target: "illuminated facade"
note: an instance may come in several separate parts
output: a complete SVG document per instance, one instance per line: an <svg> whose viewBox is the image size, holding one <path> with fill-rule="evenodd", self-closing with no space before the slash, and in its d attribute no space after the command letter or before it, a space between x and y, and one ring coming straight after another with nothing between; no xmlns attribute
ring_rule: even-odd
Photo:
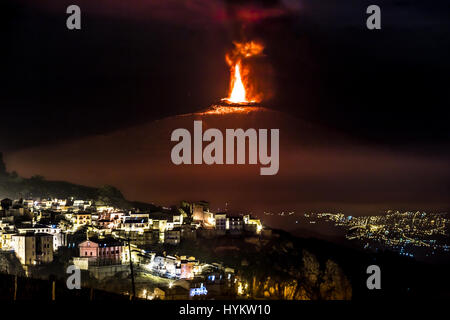
<svg viewBox="0 0 450 320"><path fill-rule="evenodd" d="M104 239L89 239L80 243L78 246L80 251L80 257L99 261L103 262L116 263L121 263L123 247L122 243L113 239L106 238Z"/></svg>
<svg viewBox="0 0 450 320"><path fill-rule="evenodd" d="M39 233L30 233L26 234L16 234L12 236L12 246L15 253L17 257L23 265L34 265L44 263L49 263L53 261L53 236L49 234Z"/></svg>

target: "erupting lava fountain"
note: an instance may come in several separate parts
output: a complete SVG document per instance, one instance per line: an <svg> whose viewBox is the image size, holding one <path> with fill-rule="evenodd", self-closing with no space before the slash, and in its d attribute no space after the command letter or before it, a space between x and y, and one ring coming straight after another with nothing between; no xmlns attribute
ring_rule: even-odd
<svg viewBox="0 0 450 320"><path fill-rule="evenodd" d="M248 113L252 111L256 111L263 108L257 105L262 101L262 94L258 93L253 85L252 86L249 80L249 67L242 62L247 58L261 55L264 48L261 44L252 41L243 43L235 42L235 48L231 53L226 55L226 61L230 68L230 84L228 97L223 99L218 103L213 105L203 113L206 114L216 114L239 113Z"/></svg>

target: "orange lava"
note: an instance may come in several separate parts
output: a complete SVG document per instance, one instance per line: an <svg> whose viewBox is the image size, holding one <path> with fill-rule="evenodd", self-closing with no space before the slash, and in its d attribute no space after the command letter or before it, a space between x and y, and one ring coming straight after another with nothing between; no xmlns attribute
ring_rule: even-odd
<svg viewBox="0 0 450 320"><path fill-rule="evenodd" d="M261 109L260 107L238 106L230 106L216 105L212 105L211 108L201 114L207 115L208 114L215 114L219 115L224 114L229 114L236 113L247 114L251 112L257 111Z"/></svg>
<svg viewBox="0 0 450 320"><path fill-rule="evenodd" d="M226 60L230 67L230 84L229 95L227 98L223 98L222 100L229 103L238 104L244 104L260 102L261 101L260 96L251 90L250 89L251 87L249 82L248 75L250 72L249 67L243 64L244 60L250 57L260 55L264 48L261 44L253 41L249 42L241 43L236 42L234 43L235 47L234 51L230 54L226 54Z"/></svg>

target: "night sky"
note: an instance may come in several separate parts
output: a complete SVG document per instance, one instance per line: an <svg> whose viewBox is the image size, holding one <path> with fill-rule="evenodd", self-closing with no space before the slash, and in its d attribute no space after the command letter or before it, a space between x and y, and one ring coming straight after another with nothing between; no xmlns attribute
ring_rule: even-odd
<svg viewBox="0 0 450 320"><path fill-rule="evenodd" d="M0 3L2 51L0 149L4 152L8 168L26 176L34 174L91 185L115 184L131 199L175 204L183 196L199 199L209 198L218 205L231 199L237 207L258 210L274 208L328 209L375 212L384 208L447 209L450 191L448 107L449 103L450 3L446 1L301 1L135 0L131 1L109 0L45 1L36 3L20 0L4 0ZM173 184L189 189L193 178L179 170L191 169L169 168L158 176L133 174L120 176L106 173L119 170L110 153L93 142L102 137L124 136L119 145L109 145L112 149L154 142L156 138L138 135L143 140L136 143L136 128L152 128L152 121L203 109L227 94L229 73L224 56L233 47L232 41L253 40L264 42L266 55L256 63L255 69L269 98L263 101L265 106L284 113L297 121L299 126L313 126L318 135L327 135L328 146L308 134L307 148L297 150L304 162L294 157L287 159L279 177L264 182L277 188L268 188L276 201L258 202L265 195L260 186L244 197L236 195L233 183L246 185L248 191L262 183L256 176L254 183L223 179L227 174L224 168L208 182L224 188L192 188L193 194L169 187ZM382 30L370 31L365 27L365 10L369 4L378 4L382 11ZM82 31L66 30L66 6L78 4L82 11ZM308 167L327 158L342 160L347 168L365 168L360 170L334 171L326 164L314 166L309 174L296 174L296 167ZM151 161L124 162L122 172L148 172ZM80 147L80 153L60 152L85 143L93 148ZM102 167L104 174L85 173L84 168ZM312 186L301 194L294 192L299 184ZM138 157L141 153L130 149L129 157ZM160 155L169 162L169 155Z"/></svg>

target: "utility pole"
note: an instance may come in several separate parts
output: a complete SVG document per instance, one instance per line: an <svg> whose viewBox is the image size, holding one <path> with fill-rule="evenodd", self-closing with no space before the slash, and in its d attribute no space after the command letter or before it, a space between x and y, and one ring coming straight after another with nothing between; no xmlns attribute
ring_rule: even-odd
<svg viewBox="0 0 450 320"><path fill-rule="evenodd" d="M136 295L135 288L135 284L134 273L132 259L131 246L130 241L131 243L130 237L128 237L128 247L129 251L130 269L131 275L132 293L132 298L134 299Z"/></svg>
<svg viewBox="0 0 450 320"><path fill-rule="evenodd" d="M15 275L14 280L14 296L13 298L15 298L12 300L16 301L17 297L17 275Z"/></svg>
<svg viewBox="0 0 450 320"><path fill-rule="evenodd" d="M93 301L93 294L94 292L93 287L91 287L90 292L90 301Z"/></svg>
<svg viewBox="0 0 450 320"><path fill-rule="evenodd" d="M52 301L55 301L56 300L55 289L55 281L53 281L52 284Z"/></svg>

